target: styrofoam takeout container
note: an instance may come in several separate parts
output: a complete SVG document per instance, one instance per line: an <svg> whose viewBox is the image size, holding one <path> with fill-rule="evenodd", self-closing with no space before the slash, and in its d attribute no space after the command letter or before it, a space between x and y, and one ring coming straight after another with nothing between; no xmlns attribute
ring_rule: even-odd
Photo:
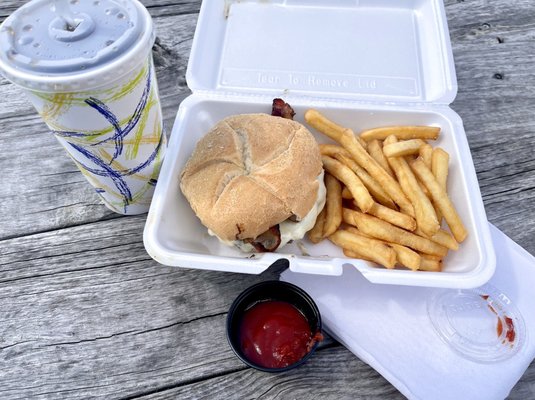
<svg viewBox="0 0 535 400"><path fill-rule="evenodd" d="M289 260L290 269L295 272L340 276L343 264L352 264L369 280L376 283L458 288L478 287L488 281L495 270L495 255L473 164L461 119L449 106L457 94L456 80L444 9L441 0L294 0L204 1L201 9L186 76L193 94L181 103L145 227L144 241L147 252L160 263L172 266L256 274L260 273L281 257ZM179 189L180 172L199 139L215 124L226 116L245 113L270 112L273 97L283 97L297 112L295 119L303 123L304 111L314 107L333 120L358 132L366 128L408 124L441 126L442 132L437 144L450 153L448 191L469 232L468 237L457 252L450 251L444 262L443 272L432 272L382 269L362 260L345 258L341 250L326 240L314 246L305 239L285 246L272 253L246 254L222 244L207 233ZM313 130L318 142L330 141Z"/></svg>

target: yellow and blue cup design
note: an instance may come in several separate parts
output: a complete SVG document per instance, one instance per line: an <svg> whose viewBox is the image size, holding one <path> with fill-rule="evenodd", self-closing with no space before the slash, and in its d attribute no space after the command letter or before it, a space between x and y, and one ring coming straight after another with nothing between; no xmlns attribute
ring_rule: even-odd
<svg viewBox="0 0 535 400"><path fill-rule="evenodd" d="M115 212L126 214L138 214L148 211L166 147L166 139L162 126L162 116L151 52L155 37L152 20L146 8L137 0L103 0L87 2L74 2L66 0L31 0L13 13L0 25L0 71L7 79L23 88L42 118L108 207Z"/></svg>
<svg viewBox="0 0 535 400"><path fill-rule="evenodd" d="M148 210L166 147L166 138L163 131L161 110L152 62L150 58L144 65L125 79L110 87L97 90L69 93L57 93L29 92L30 99L45 122L108 207L115 212L125 214L139 214Z"/></svg>

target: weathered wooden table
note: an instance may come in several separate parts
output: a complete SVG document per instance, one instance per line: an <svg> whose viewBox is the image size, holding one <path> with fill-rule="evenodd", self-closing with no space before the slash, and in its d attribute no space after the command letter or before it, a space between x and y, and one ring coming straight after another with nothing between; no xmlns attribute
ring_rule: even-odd
<svg viewBox="0 0 535 400"><path fill-rule="evenodd" d="M309 362L295 371L272 376L249 369L234 357L226 342L224 328L227 309L238 293L255 282L276 277L281 269L270 270L261 276L243 275L165 267L157 264L146 253L141 240L146 215L122 217L106 209L17 87L0 78L0 399L70 398L143 399L178 398L320 398L324 399L359 398L403 398L388 382L336 342L328 339ZM535 255L535 76L535 5L532 0L445 0L459 86L453 108L463 117L489 220L530 252ZM189 94L184 76L200 3L192 0L144 0L159 30L154 52L161 97L168 133L180 102ZM533 363L510 395L516 399L535 399L535 367ZM0 20L23 4L23 0L3 0L0 6Z"/></svg>

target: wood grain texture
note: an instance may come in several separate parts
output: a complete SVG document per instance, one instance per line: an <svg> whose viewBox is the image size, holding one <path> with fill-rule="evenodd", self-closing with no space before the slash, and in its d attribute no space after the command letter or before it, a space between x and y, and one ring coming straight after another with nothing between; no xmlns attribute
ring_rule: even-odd
<svg viewBox="0 0 535 400"><path fill-rule="evenodd" d="M323 399L404 398L401 394L373 370L329 337L308 363L294 371L272 376L247 368L234 357L224 338L226 312L233 299L245 288L258 281L276 278L284 266L278 265L259 276L171 268L158 265L146 253L141 242L145 216L121 217L107 210L39 118L19 88L0 78L0 271L0 399L173 399L177 398L272 399L319 398ZM535 255L535 156L535 11L532 0L445 0L459 89L452 107L463 119L489 220L530 252ZM184 78L200 1L142 0L154 17L158 37L153 49L166 130L169 134L179 103L190 93ZM533 362L508 398L535 399L535 366ZM3 0L0 5L0 21L25 2L21 0Z"/></svg>
<svg viewBox="0 0 535 400"><path fill-rule="evenodd" d="M535 121L531 110L535 109L535 8L533 3L528 1L513 1L509 2L495 1L446 1L446 8L459 88L457 97L452 106L463 119L479 181L488 219L531 253L535 255L535 220L529 211L535 209L535 158L532 150L535 144Z"/></svg>

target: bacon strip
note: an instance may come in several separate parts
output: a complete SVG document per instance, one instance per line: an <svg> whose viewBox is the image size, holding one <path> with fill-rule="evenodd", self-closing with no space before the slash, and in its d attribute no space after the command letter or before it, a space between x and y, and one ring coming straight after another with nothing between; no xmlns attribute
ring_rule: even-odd
<svg viewBox="0 0 535 400"><path fill-rule="evenodd" d="M292 107L287 103L283 100L279 98L274 98L273 101L272 107L272 111L271 115L293 120L295 113Z"/></svg>
<svg viewBox="0 0 535 400"><path fill-rule="evenodd" d="M259 236L255 239L245 239L244 242L251 244L255 248L257 252L268 252L275 251L281 243L281 236L280 232L279 225L275 225Z"/></svg>

